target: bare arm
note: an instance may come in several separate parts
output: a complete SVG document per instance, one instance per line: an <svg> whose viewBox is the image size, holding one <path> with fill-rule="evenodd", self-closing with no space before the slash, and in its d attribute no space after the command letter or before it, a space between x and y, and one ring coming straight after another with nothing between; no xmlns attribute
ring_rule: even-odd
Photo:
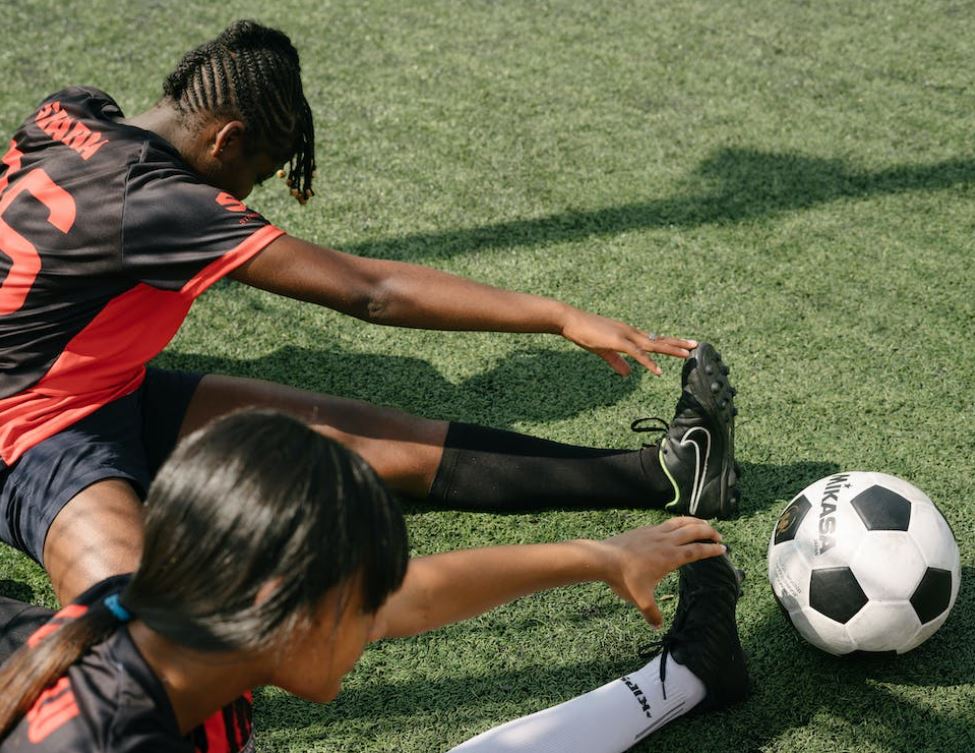
<svg viewBox="0 0 975 753"><path fill-rule="evenodd" d="M591 581L604 581L619 595L639 608L650 623L660 626L662 618L654 599L655 587L665 575L679 566L724 552L719 535L709 524L695 518L674 518L661 525L636 529L604 541L582 540L550 544L502 546L452 552L417 558L411 561L402 587L390 597L377 616L381 637L400 637L417 634L477 615L528 594L556 587Z"/></svg>
<svg viewBox="0 0 975 753"><path fill-rule="evenodd" d="M651 339L646 333L624 323L592 314L549 298L500 289L426 267L395 261L365 258L325 248L288 236L282 236L231 274L234 279L274 293L317 304L378 324L442 330L542 333L558 334L605 359L615 371L625 375L630 369L619 353L627 354L655 373L661 371L647 354L651 352L686 358L696 342L676 338L662 337Z"/></svg>

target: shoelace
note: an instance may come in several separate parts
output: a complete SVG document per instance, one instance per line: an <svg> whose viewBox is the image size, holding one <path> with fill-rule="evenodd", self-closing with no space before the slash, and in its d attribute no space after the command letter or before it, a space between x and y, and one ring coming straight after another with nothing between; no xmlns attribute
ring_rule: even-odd
<svg viewBox="0 0 975 753"><path fill-rule="evenodd" d="M633 420L630 427L633 432L640 433L651 433L664 434L669 431L670 425L662 418L654 416L655 417L644 417ZM653 444L644 442L643 447L651 447Z"/></svg>
<svg viewBox="0 0 975 753"><path fill-rule="evenodd" d="M694 634L708 630L707 618L688 622L688 615L693 614L694 600L707 589L697 585L680 592L677 612L670 628L662 638L645 645L638 649L638 656L648 661L659 655L661 659L659 673L663 697L666 701L666 670L668 659L672 652L673 647L682 641L693 641ZM740 585L746 576L743 570L734 568Z"/></svg>
<svg viewBox="0 0 975 753"><path fill-rule="evenodd" d="M702 589L698 588L689 588L679 595L679 602L678 609L671 627L663 637L640 648L638 652L641 658L649 660L659 655L660 659L659 675L663 698L667 700L666 685L666 672L668 660L674 647L680 642L693 639L692 634L707 629L707 625L699 620L697 624L688 621L687 617L693 612L694 601Z"/></svg>
<svg viewBox="0 0 975 753"><path fill-rule="evenodd" d="M671 630L670 631L660 639L651 643L640 649L639 654L642 659L650 660L659 655L660 659L659 675L663 699L667 700L666 683L666 672L667 662L672 650L676 637Z"/></svg>
<svg viewBox="0 0 975 753"><path fill-rule="evenodd" d="M631 424L631 431L638 433L649 433L666 434L670 429L670 423L658 416L644 417L635 419ZM686 410L693 410L697 412L701 410L697 402L687 391L681 393L676 405L675 414L679 415ZM644 442L644 447L652 446Z"/></svg>
<svg viewBox="0 0 975 753"><path fill-rule="evenodd" d="M679 594L678 611L670 628L665 635L658 640L652 642L639 649L638 653L642 659L649 660L659 655L660 659L659 675L663 697L667 700L666 685L666 671L667 663L673 647L678 640L677 635L683 628L690 606L689 601L690 593Z"/></svg>

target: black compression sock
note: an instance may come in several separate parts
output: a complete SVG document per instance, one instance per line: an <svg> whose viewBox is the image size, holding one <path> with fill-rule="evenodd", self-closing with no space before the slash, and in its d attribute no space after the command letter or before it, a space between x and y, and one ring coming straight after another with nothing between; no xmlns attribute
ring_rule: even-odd
<svg viewBox="0 0 975 753"><path fill-rule="evenodd" d="M464 510L525 511L547 508L595 509L617 507L661 507L674 499L673 487L660 466L656 447L635 451L610 450L566 445L513 432L453 422L449 426L442 460L428 497L428 502L437 506Z"/></svg>

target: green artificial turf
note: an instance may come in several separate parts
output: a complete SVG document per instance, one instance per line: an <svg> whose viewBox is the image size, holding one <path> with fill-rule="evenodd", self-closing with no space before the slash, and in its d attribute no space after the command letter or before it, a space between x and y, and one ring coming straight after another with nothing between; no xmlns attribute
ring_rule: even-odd
<svg viewBox="0 0 975 753"><path fill-rule="evenodd" d="M21 0L0 5L1 132L9 135L41 97L69 83L95 84L111 92L129 114L151 105L178 56L237 17L253 17L289 31L302 53L305 87L317 118L318 198L301 210L273 180L249 202L294 235L363 254L421 262L498 285L549 295L653 330L712 340L725 353L739 390L738 453L744 470L742 515L719 526L749 576L738 614L755 693L738 709L676 722L638 747L638 751L966 751L975 743L975 653L972 649L975 561L975 337L975 148L971 139L975 6L961 2L608 2L362 2L339 0L215 3ZM379 328L232 284L220 284L200 301L159 364L254 376L390 404L427 415L512 427L568 442L627 447L639 442L625 427L634 416L671 414L680 365L666 362L664 377L617 378L597 359L553 337L437 333ZM319 708L268 689L258 694L259 751L440 752L486 728L581 693L638 666L638 648L653 637L635 611L595 584L528 598L464 625L370 648L335 703ZM777 611L765 577L765 548L779 509L806 484L842 468L879 470L908 478L938 502L960 540L964 582L952 617L930 642L900 659L833 659L802 643ZM416 509L408 517L416 554L477 545L599 536L665 518L654 511L552 512L502 517ZM41 570L0 546L0 593L53 603Z"/></svg>

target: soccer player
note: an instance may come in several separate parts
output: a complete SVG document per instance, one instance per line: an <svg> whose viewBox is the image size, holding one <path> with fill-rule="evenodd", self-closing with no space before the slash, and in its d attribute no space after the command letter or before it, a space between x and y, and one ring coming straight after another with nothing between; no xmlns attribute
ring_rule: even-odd
<svg viewBox="0 0 975 753"><path fill-rule="evenodd" d="M272 684L312 701L329 702L370 641L413 635L473 616L534 591L600 579L657 625L661 622L653 591L663 576L680 565L680 600L671 630L661 640L661 653L643 667L588 694L489 731L455 748L458 753L618 753L689 710L721 707L742 699L749 682L734 618L740 583L716 531L704 521L686 516L600 541L493 547L409 559L405 525L394 499L366 462L342 446L283 413L255 411L222 417L184 440L161 469L148 494L144 549L136 572L101 581L47 622L0 669L0 751L191 751L202 722L254 686Z"/></svg>
<svg viewBox="0 0 975 753"><path fill-rule="evenodd" d="M540 507L648 506L705 518L734 515L739 495L734 453L734 393L719 355L709 345L672 337L653 337L631 326L537 296L500 290L419 266L344 254L289 236L242 203L255 185L285 166L291 191L302 204L311 197L315 164L313 121L302 87L298 54L284 33L242 20L184 56L163 85L164 96L148 111L127 118L108 93L76 86L47 97L15 133L0 166L0 537L44 564L62 604L109 575L132 570L139 559L144 492L177 439L225 413L247 406L283 409L358 452L395 490L437 506L467 509L532 509ZM675 417L658 443L630 452L570 446L485 427L413 417L400 411L249 379L146 369L177 331L196 297L223 277L382 324L440 329L555 333L600 356L622 375L629 370L622 353L658 374L651 352L686 359Z"/></svg>

